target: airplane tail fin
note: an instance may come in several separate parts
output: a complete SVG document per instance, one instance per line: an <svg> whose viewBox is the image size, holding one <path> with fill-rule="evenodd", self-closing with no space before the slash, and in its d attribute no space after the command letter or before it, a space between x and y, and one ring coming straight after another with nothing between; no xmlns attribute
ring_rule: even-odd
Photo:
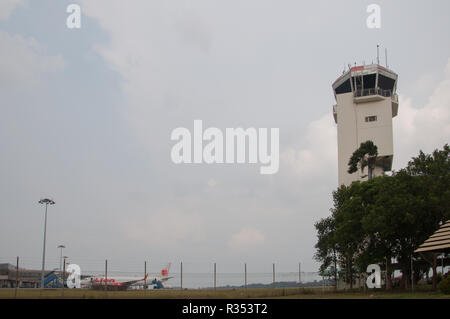
<svg viewBox="0 0 450 319"><path fill-rule="evenodd" d="M166 277L168 276L171 264L172 263L168 263L168 264L165 268L161 270L161 275L162 277Z"/></svg>

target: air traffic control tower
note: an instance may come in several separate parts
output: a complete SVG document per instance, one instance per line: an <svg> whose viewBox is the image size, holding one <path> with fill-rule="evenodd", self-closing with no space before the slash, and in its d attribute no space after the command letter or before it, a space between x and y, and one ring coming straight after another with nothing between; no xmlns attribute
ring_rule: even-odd
<svg viewBox="0 0 450 319"><path fill-rule="evenodd" d="M338 178L339 186L343 184L348 186L354 181L363 181L368 179L367 167L352 174L347 173L349 160L355 150L359 148L360 144L370 140L378 147L378 154L372 176L380 176L391 170L393 158L393 137L392 118L396 116L398 111L398 98L396 91L398 75L389 69L376 64L371 65L357 66L351 68L334 82L332 86L337 104L333 106L333 116L337 125L338 145Z"/></svg>

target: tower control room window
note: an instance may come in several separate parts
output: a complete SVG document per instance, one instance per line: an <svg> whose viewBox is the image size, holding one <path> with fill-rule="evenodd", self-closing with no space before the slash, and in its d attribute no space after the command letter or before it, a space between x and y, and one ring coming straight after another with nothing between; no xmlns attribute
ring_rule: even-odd
<svg viewBox="0 0 450 319"><path fill-rule="evenodd" d="M373 122L377 121L377 116L369 116L365 117L365 122Z"/></svg>

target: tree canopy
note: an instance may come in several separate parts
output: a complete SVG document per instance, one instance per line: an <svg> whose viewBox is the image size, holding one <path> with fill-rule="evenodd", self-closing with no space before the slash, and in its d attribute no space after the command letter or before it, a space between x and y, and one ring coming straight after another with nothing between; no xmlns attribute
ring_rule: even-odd
<svg viewBox="0 0 450 319"><path fill-rule="evenodd" d="M349 160L348 164L349 168L348 169L348 173L351 174L357 171L358 165L359 163L362 172L366 166L369 166L369 180L371 177L371 169L374 164L374 160L378 154L378 149L376 145L371 141L367 141L360 144L360 147L356 150L354 152Z"/></svg>
<svg viewBox="0 0 450 319"><path fill-rule="evenodd" d="M351 285L354 271L365 272L366 266L372 263L383 264L390 263L391 258L395 258L406 280L411 273L410 259L415 249L427 239L442 223L450 218L450 147L446 144L442 150L436 150L431 154L420 153L409 162L407 167L389 176L376 177L364 182L354 182L349 186L342 186L333 192L333 207L330 216L321 220L315 224L318 233L317 252L315 257L321 264L321 271L333 265L331 261L336 260L340 268L345 274L346 281ZM355 158L362 154L375 154L374 149L369 142Z"/></svg>

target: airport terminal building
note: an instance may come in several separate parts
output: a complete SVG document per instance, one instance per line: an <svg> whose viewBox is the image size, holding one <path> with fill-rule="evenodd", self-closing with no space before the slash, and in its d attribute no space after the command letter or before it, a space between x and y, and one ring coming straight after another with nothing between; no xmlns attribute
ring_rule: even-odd
<svg viewBox="0 0 450 319"><path fill-rule="evenodd" d="M18 286L22 288L36 288L40 287L41 275L41 270L30 270L19 268L18 272L16 266L8 263L0 264L0 288L14 288L16 285L16 279L19 284Z"/></svg>

